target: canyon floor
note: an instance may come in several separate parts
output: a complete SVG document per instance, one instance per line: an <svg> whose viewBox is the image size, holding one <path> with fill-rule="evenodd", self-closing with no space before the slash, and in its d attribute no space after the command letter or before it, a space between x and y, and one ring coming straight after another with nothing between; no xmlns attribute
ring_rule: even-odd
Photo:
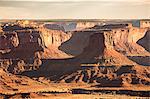
<svg viewBox="0 0 150 99"><path fill-rule="evenodd" d="M150 46L149 42L150 34L150 19L144 19L142 20L68 20L54 21L50 22L45 20L1 20L0 23L0 98L5 99L18 99L22 98L49 99L97 99L102 98L110 99L114 98L119 99L129 98L133 99L140 98L150 98Z"/></svg>

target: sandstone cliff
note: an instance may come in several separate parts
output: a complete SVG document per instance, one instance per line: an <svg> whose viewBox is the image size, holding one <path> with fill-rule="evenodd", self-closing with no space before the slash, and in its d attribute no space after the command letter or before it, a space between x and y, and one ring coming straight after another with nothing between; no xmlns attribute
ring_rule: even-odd
<svg viewBox="0 0 150 99"><path fill-rule="evenodd" d="M118 24L116 25L109 25L99 26L95 26L94 29L107 30L111 30L109 31L112 35L112 40L111 42L113 43L114 49L123 54L127 56L136 56L136 55L138 56L143 55L148 56L150 55L149 52L148 52L141 46L137 44L137 41L145 36L147 29L148 28L142 28L134 27L133 28L131 24Z"/></svg>
<svg viewBox="0 0 150 99"><path fill-rule="evenodd" d="M148 52L141 46L137 44L137 41L140 39L144 37L147 30L148 29L142 28L136 28L132 27L132 28L123 29L119 30L113 30L114 36L114 44L115 48L117 51L122 53L127 56L142 56L140 55L148 56L150 55L149 52Z"/></svg>
<svg viewBox="0 0 150 99"><path fill-rule="evenodd" d="M71 36L71 34L67 34L60 30L51 30L47 29L42 26L36 27L33 24L28 24L23 22L23 23L19 21L18 23L8 24L3 24L2 28L4 32L3 35L0 36L1 39L0 44L1 42L0 50L2 53L6 53L8 54L6 55L2 55L8 57L8 56L19 57L33 57L33 56L36 51L43 51L44 49L44 53L42 55L43 58L63 58L71 56L69 55L68 55L58 49L58 45L59 46L64 42L68 40ZM20 52L27 52L29 53L28 56L26 55L28 54L21 55ZM13 53L13 55L10 54L10 53ZM20 55L22 56L17 56ZM31 26L33 25L33 27ZM7 52L11 52L9 53Z"/></svg>
<svg viewBox="0 0 150 99"><path fill-rule="evenodd" d="M95 32L88 36L87 38L89 38L88 44L83 50L81 54L77 55L76 59L77 58L79 58L80 62L83 63L81 69L70 74L67 74L63 76L56 80L56 82L77 83L96 83L99 85L96 87L102 87L106 86L117 87L124 86L124 87L136 85L149 86L150 84L149 73L150 75L149 68L150 67L145 67L137 65L137 64L126 57L127 56L137 55L138 56L149 56L149 52L146 51L143 47L138 44L137 45L137 41L143 40L143 44L147 45L144 43L144 39L146 41L148 37L147 30L147 28L141 28L129 27L125 25L118 26L114 25L110 25L108 26L96 27ZM89 32L91 31L87 30L82 32L86 35L87 31ZM93 63L98 63L99 64L95 64ZM94 67L94 66L98 66L99 67Z"/></svg>
<svg viewBox="0 0 150 99"><path fill-rule="evenodd" d="M10 28L11 32L9 33L5 33L4 40L3 38L1 43L7 41L6 48L5 47L5 42L2 47L6 50L7 48L11 49L4 54L1 54L1 58L9 58L27 60L32 58L32 62L35 58L35 53L38 52L43 59L49 59L68 58L72 57L70 65L75 62L77 62L77 64L87 63L97 63L103 65L135 65L136 63L128 59L126 56L147 56L150 54L144 48L136 43L138 40L145 36L145 34L147 30L146 28L140 28L132 27L131 24L115 24L105 25L101 26L97 25L91 28L88 28L83 30L70 32L66 33L60 30L52 30L44 28L43 26L36 28L30 26L28 27L23 27L20 25L15 25L7 25L3 26L4 33L5 32L7 32ZM10 36L6 36L9 34L14 34L13 39L9 39L12 37ZM13 68L17 68L16 64ZM28 70L33 70L31 69L27 69ZM62 64L64 64L64 65L68 62ZM26 70L24 68L23 71ZM40 60L39 62L36 63L40 63Z"/></svg>
<svg viewBox="0 0 150 99"><path fill-rule="evenodd" d="M99 23L93 22L77 22L76 25L76 30L80 30L93 27L97 24Z"/></svg>
<svg viewBox="0 0 150 99"><path fill-rule="evenodd" d="M71 56L59 50L58 47L59 46L65 41L69 39L71 35L65 33L60 30L61 31L53 30L49 30L45 28L43 30L43 27L33 29L33 27L30 28L24 27L21 25L15 23L15 28L13 24L12 26L9 24L5 26L6 25L3 25L3 29L4 31L0 36L0 59L2 59L0 62L0 67L4 68L7 72L7 69L9 72L17 74L23 72L23 71L32 70L38 69L41 64L42 64L40 59L43 58L66 58L71 57ZM37 53L41 56L40 57L36 57L36 53ZM5 62L9 62L9 63L5 65ZM11 29L10 30L10 31L7 30ZM10 59L11 63L9 61Z"/></svg>
<svg viewBox="0 0 150 99"><path fill-rule="evenodd" d="M115 50L113 44L113 38L111 33L107 31L107 32L100 33L96 33L91 36L89 41L89 45L86 47L85 48L82 53L78 56L77 57L77 58L81 58L79 59L84 61L83 62L88 64L89 63L93 63L93 62L107 65L124 65L135 64L135 63L131 61L126 57Z"/></svg>
<svg viewBox="0 0 150 99"><path fill-rule="evenodd" d="M71 35L72 34L67 34L64 32L60 30L51 30L44 28L39 28L41 29L37 29L41 32L42 41L44 44L45 45L44 52L42 55L43 58L67 58L71 57L71 56L65 53L58 49L58 48L61 44L69 39L70 39Z"/></svg>
<svg viewBox="0 0 150 99"><path fill-rule="evenodd" d="M59 48L61 50L65 52L74 56L75 56L79 55L88 44L90 36L95 33L99 33L104 31L108 31L112 36L111 35L112 39L110 42L114 44L112 45L116 51L123 54L127 56L148 56L150 55L143 47L138 44L137 43L138 40L144 37L147 30L147 28L142 28L134 27L133 28L131 24L113 24L111 25L105 25L101 26L97 25L92 28L87 29L79 31L72 32L72 37L66 42L62 44ZM81 38L83 39L80 39ZM81 43L78 43L79 42ZM76 46L73 46L74 45Z"/></svg>
<svg viewBox="0 0 150 99"><path fill-rule="evenodd" d="M51 30L44 28L40 28L38 29L41 33L41 34L44 44L45 42L45 47L47 47L47 48L51 46L53 46L57 47L61 45L61 43L62 43L68 40L71 36L70 34L67 34L62 31L55 30Z"/></svg>
<svg viewBox="0 0 150 99"><path fill-rule="evenodd" d="M3 32L0 36L0 52L2 53L6 53L12 51L10 50L18 46L19 42L18 36L16 32L11 32L13 33L6 32L8 33Z"/></svg>
<svg viewBox="0 0 150 99"><path fill-rule="evenodd" d="M40 45L41 39L38 31L30 30L18 30L14 33L7 33L5 34L6 38L7 39L3 38L1 44L1 45L5 46L2 48L6 48L3 50L10 49L11 51L2 55L4 56L2 57L7 58L11 58L15 59L20 58L18 59L32 58L34 57L34 53L38 51L42 51L44 49L42 48L43 46L41 43Z"/></svg>

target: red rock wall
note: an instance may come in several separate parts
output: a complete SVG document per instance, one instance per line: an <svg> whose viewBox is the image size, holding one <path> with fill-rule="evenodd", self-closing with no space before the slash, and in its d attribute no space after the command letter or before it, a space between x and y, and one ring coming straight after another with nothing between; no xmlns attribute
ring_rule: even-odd
<svg viewBox="0 0 150 99"><path fill-rule="evenodd" d="M40 45L40 40L42 43L39 33L39 31L29 30L19 30L17 31L16 32L17 38L15 39L18 39L18 42L16 42L16 46L15 47L11 47L11 45L9 44L7 44L7 48L10 48L11 51L7 53L3 54L3 58L14 58L14 59L18 58L22 59L27 58L32 58L34 57L34 53L38 51L42 51L43 50L42 46L43 47L41 43ZM9 35L6 35L6 37L9 37ZM8 43L11 41L7 40ZM5 45L3 44L2 44L3 46Z"/></svg>
<svg viewBox="0 0 150 99"><path fill-rule="evenodd" d="M14 33L5 33L1 35L0 36L0 48L1 52L3 52L4 54L5 50L9 50L7 49L11 50L13 48L18 46L19 42L18 36L16 32L12 32Z"/></svg>
<svg viewBox="0 0 150 99"><path fill-rule="evenodd" d="M68 40L71 36L70 34L67 34L61 31L55 30L51 30L44 28L39 28L41 29L37 29L41 32L41 36L45 45L45 47L48 47L46 48L53 46L58 47L59 46L64 42Z"/></svg>
<svg viewBox="0 0 150 99"><path fill-rule="evenodd" d="M137 28L133 27L131 28L117 29L113 29L112 32L114 34L113 38L114 38L113 42L114 40L114 47L116 51L117 49L117 51L122 53L123 54L128 56L141 55L150 55L144 48L136 43L138 40L144 37L147 30L148 29L142 28Z"/></svg>

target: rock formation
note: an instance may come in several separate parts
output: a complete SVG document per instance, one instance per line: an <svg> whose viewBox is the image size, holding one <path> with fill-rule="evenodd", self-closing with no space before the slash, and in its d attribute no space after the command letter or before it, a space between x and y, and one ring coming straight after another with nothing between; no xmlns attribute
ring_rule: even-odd
<svg viewBox="0 0 150 99"><path fill-rule="evenodd" d="M39 77L43 77L52 81L53 82L58 82L73 83L71 82L80 83L91 83L95 85L95 87L122 87L138 85L143 86L150 86L150 68L139 65L133 60L135 59L134 56L140 56L145 57L150 55L148 47L149 47L148 43L149 34L148 25L141 25L141 27L133 27L132 24L119 24L99 25L96 23L80 22L76 22L75 31L66 32L61 28L62 24L58 25L53 25L49 27L33 23L26 21L20 21L16 23L7 23L2 25L2 31L0 35L0 67L2 70L0 68L0 84L5 85L3 86L8 88L9 81L12 85L17 83L22 84L28 85L29 78L25 78L26 82L22 82L24 78L22 79L17 76L10 74L11 73L17 74L24 75L32 77L36 77L40 79ZM16 77L14 80L8 76ZM15 88L11 88L13 90L19 90ZM33 83L37 83L32 80L30 81ZM6 79L5 77L12 79L10 80ZM6 72L10 72L7 76ZM129 56L132 58L128 58ZM3 90L1 86L0 87Z"/></svg>
<svg viewBox="0 0 150 99"><path fill-rule="evenodd" d="M107 32L102 32L104 33L98 33L94 34L90 37L89 44L83 51L83 53L82 53L78 56L76 57L81 59L79 60L83 60L83 62L88 63L94 63L99 62L106 65L107 64L112 65L116 64L117 65L121 65L134 64L133 62L128 59L123 55L116 51L115 50L113 44L113 38L111 33Z"/></svg>
<svg viewBox="0 0 150 99"><path fill-rule="evenodd" d="M1 96L5 95L3 94L13 96L13 94L21 93L24 92L29 93L35 91L35 92L39 90L43 90L42 89L47 87L47 85L43 83L36 80L34 80L28 77L23 76L19 76L18 74L18 76L7 72L0 68L0 91L1 95L0 96Z"/></svg>
<svg viewBox="0 0 150 99"><path fill-rule="evenodd" d="M12 49L18 46L19 42L18 36L16 32L8 33L10 32L5 33L3 32L0 36L0 44L1 42L0 51L1 53L5 53L11 51L11 49Z"/></svg>
<svg viewBox="0 0 150 99"><path fill-rule="evenodd" d="M121 53L127 56L138 56L143 55L148 56L150 55L143 47L138 44L137 43L138 40L144 37L147 30L147 28L142 28L134 27L133 28L131 24L114 24L110 25L106 25L102 26L96 25L96 26L92 28L79 31L72 32L72 37L66 42L62 44L59 48L61 50L65 52L74 56L75 56L79 55L88 44L90 36L95 33L103 33L105 30L105 33L108 32L108 34L111 34L112 40L110 42L114 44L111 46L115 47L113 48L120 53ZM82 37L82 39L79 38ZM77 46L72 46L75 45ZM78 43L79 42L81 43Z"/></svg>
<svg viewBox="0 0 150 99"><path fill-rule="evenodd" d="M142 55L148 56L150 55L149 52L148 52L141 46L137 44L137 41L142 38L143 38L147 30L147 28L143 28L133 27L129 24L119 24L115 25L107 25L94 27L94 29L107 30L112 36L112 41L109 42L113 43L113 46L115 50L127 56Z"/></svg>
<svg viewBox="0 0 150 99"><path fill-rule="evenodd" d="M76 30L83 30L84 29L93 27L97 24L99 23L93 22L77 22L76 26Z"/></svg>
<svg viewBox="0 0 150 99"><path fill-rule="evenodd" d="M42 49L42 44L39 43L42 42L40 36L39 32L38 31L30 30L19 30L18 32L18 30L14 33L6 33L6 39L4 38L1 43L3 43L2 46L3 44L5 47L2 48L4 48L12 50L8 53L3 54L3 57L6 58L11 58L15 59L20 58L21 60L21 58L25 59L26 58L30 58L34 57L34 53L38 51L42 51L43 47ZM4 43L3 42L7 43L4 45ZM14 36L11 36L12 35ZM26 54L27 53L29 54Z"/></svg>
<svg viewBox="0 0 150 99"><path fill-rule="evenodd" d="M44 44L45 45L44 52L42 55L43 58L68 58L72 56L70 55L69 55L65 53L58 49L58 48L61 44L69 39L70 39L71 35L72 34L67 34L64 32L60 30L61 31L55 30L51 30L44 28L39 28L41 29L37 29L41 32L41 36L43 41L42 41Z"/></svg>
<svg viewBox="0 0 150 99"><path fill-rule="evenodd" d="M149 74L150 74L149 70L150 68L148 67L137 66L129 65L130 66L114 67L116 66L100 67L95 67L84 69L84 68L75 72L71 74L62 76L57 82L76 83L96 83L97 85L97 87L121 87L121 86L125 87L134 85L138 84L141 85L145 85L149 86L150 84L150 79Z"/></svg>
<svg viewBox="0 0 150 99"><path fill-rule="evenodd" d="M104 65L105 66L109 66L116 65L114 66L131 65L137 65L137 64L126 57L127 56L135 56L133 55L145 56L149 55L149 52L148 52L141 46L136 43L136 42L144 36L147 29L145 28L141 28L131 27L131 25L125 24L119 24L115 25L108 25L96 27L94 27L93 31L92 29L88 30L88 29L72 33L72 38L71 38L66 42L65 42L58 48L62 49L66 47L67 49L67 45L70 50L71 51L67 50L69 49L63 50L69 53L72 53L77 56L72 59L68 60L68 61L73 63L74 62L79 63L83 66L90 65L90 66L94 66L95 64L98 66ZM63 65L67 64L67 60L61 61L63 62L59 64ZM47 69L45 70L51 70L52 68L51 69L46 66ZM77 46L71 46L71 44L75 45ZM79 39L79 37L82 37L82 39ZM67 43L64 47L63 44L64 44ZM52 64L50 65L54 67ZM61 72L64 70L60 71ZM123 52L122 50L123 48Z"/></svg>
<svg viewBox="0 0 150 99"><path fill-rule="evenodd" d="M38 51L44 51L44 53L42 53L42 57L45 58L61 58L68 57L70 56L66 54L58 49L58 45L59 46L64 42L68 40L71 36L71 34L67 34L60 30L50 30L43 27L32 29L35 27L30 27L22 26L23 23L17 22L21 24L18 24L14 23L13 25L9 24L7 24L3 25L3 29L4 31L3 35L0 36L1 43L0 50L3 53L8 52L3 56L7 57L12 56L15 58L19 57L20 58L29 58L33 57L34 53ZM27 52L29 54L19 54L23 52ZM17 56L20 55L22 56ZM29 26L28 24L27 26ZM8 31L9 30L11 31Z"/></svg>
<svg viewBox="0 0 150 99"><path fill-rule="evenodd" d="M0 36L0 58L2 59L1 62L2 66L4 69L16 74L27 70L31 70L38 69L39 67L42 63L40 59L43 58L67 58L72 56L70 55L69 55L59 50L58 47L59 46L64 42L70 38L72 36L69 34L67 34L60 30L61 31L55 30L50 30L43 27L41 27L37 29L37 26L35 29L34 25L32 28L32 24L25 24L18 22L19 23L9 24L3 24L2 28L3 30L3 31ZM10 59L12 63L10 65L10 63L6 65L4 64L3 60L9 61ZM35 54L39 52L40 58L35 58ZM21 63L24 63L24 65L19 65L20 61L25 61Z"/></svg>
<svg viewBox="0 0 150 99"><path fill-rule="evenodd" d="M121 67L123 65L136 65L138 64L128 58L125 56L136 55L142 56L144 55L148 55L149 53L141 46L136 43L138 40L144 36L147 29L143 28L135 28L130 25L126 24L117 24L113 25L95 26L95 27L79 31L71 32L72 34L70 39L69 39L65 42L58 44L59 49L62 50L68 54L73 53L71 54L76 56L74 57L69 59L65 59L57 60L57 59L45 61L38 71L35 74L41 73L41 75L47 75L45 76L51 75L51 72L59 74L62 73L69 72L73 69L70 68L78 69L81 66L85 66L89 67L86 65L95 66L117 66ZM51 48L51 51L56 50L51 46L50 47L54 49L52 50ZM119 41L122 45L123 46L119 46ZM66 69L58 69L61 68L61 67ZM44 72L46 71L50 73L48 73ZM64 48L63 44L64 45L66 46ZM130 46L132 47L130 49L129 45ZM48 44L50 45L53 43ZM141 48L142 50L138 49ZM125 49L122 51L120 50ZM70 45L73 44L72 46Z"/></svg>

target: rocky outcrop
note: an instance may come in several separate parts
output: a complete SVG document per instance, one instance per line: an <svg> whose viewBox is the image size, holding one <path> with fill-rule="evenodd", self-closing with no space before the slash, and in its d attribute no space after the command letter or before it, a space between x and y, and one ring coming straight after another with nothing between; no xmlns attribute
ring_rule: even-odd
<svg viewBox="0 0 150 99"><path fill-rule="evenodd" d="M130 24L118 24L102 25L104 26L97 25L91 28L92 25L82 23L77 25L79 26L81 30L73 31L66 33L61 30L56 30L46 29L43 25L39 26L40 25L35 26L27 21L22 23L12 24L14 25L8 24L3 27L0 36L0 97L9 98L29 98L37 94L45 96L45 94L50 93L56 92L56 89L61 92L68 91L69 88L74 94L73 88L78 91L77 87L75 83L79 86L85 89L91 89L93 93L94 93L100 90L102 91L109 92L106 90L120 90L112 92L120 92L121 89L125 94L127 90L133 90L137 87L136 91L127 91L127 92L132 92L133 95L137 94L139 95L145 91L137 91L140 90L145 90L147 96L149 96L148 89L150 85L150 68L149 66L143 66L148 60L148 65L149 65L149 53L146 47L148 40L149 36L147 36L148 31L146 34L147 28L141 27L134 27ZM61 87L61 91L55 83L60 83ZM18 76L13 74L19 74ZM147 57L146 60L143 58ZM145 97L144 94L141 95ZM81 29L82 28L87 28L85 29ZM138 57L142 57L142 59ZM145 51L144 46L146 49Z"/></svg>
<svg viewBox="0 0 150 99"><path fill-rule="evenodd" d="M91 83L97 84L97 87L127 87L135 85L144 85L149 86L150 84L150 79L149 74L150 76L149 67L135 66L129 65L127 66L123 66L119 67L111 66L110 67L104 66L106 67L99 66L101 67L84 68L75 72L71 74L62 76L60 79L55 81L56 82L76 83Z"/></svg>
<svg viewBox="0 0 150 99"><path fill-rule="evenodd" d="M98 26L98 25L92 28L74 32L72 32L72 38L70 39L66 42L62 44L59 48L65 52L78 57L85 62L95 62L95 58L96 58L100 57L101 59L105 57L104 61L110 61L110 63L116 62L118 65L118 63L127 64L133 64L133 62L129 60L126 56L149 56L150 54L150 53L143 48L143 47L138 44L137 43L138 40L144 37L147 30L147 28L142 28L132 27L132 25L130 24L113 24L115 25L110 25ZM115 59L112 58L114 57Z"/></svg>
<svg viewBox="0 0 150 99"><path fill-rule="evenodd" d="M105 25L101 26L97 25L92 28L87 29L79 31L72 32L72 36L68 41L63 43L59 48L61 50L65 52L74 56L76 56L82 53L83 49L87 46L88 46L90 36L95 33L99 33L108 32L108 35L111 34L109 38L108 36L108 40L111 39L108 43L108 46L106 47L112 47L118 52L125 55L126 56L148 56L150 55L143 47L138 44L137 43L138 40L144 37L147 30L147 28L142 28L132 27L132 25L130 24L114 24L110 25ZM109 42L112 44L110 46ZM81 38L83 39L80 39ZM79 42L81 43L78 43Z"/></svg>
<svg viewBox="0 0 150 99"><path fill-rule="evenodd" d="M147 30L147 28L142 28L132 27L131 25L125 24L120 24L115 25L110 25L98 26L96 27L95 25L94 29L107 30L111 30L109 31L111 35L112 33L112 38L113 38L111 42L113 43L114 49L123 54L127 56L135 56L140 55L138 56L143 55L148 56L150 55L149 52L148 52L141 46L137 44L137 41L142 38L143 38Z"/></svg>
<svg viewBox="0 0 150 99"><path fill-rule="evenodd" d="M42 42L39 31L31 30L18 30L14 33L16 34L12 34L15 36L10 36L12 35L11 31L9 35L9 33L6 33L6 40L5 38L1 40L4 42L1 42L3 46L2 48L6 48L4 50L9 48L11 51L2 55L3 58L9 58L13 59L11 58L15 59L19 58L20 59L33 58L35 53L35 52L40 51L44 50L43 49L43 46L41 42ZM27 53L29 54L26 54Z"/></svg>
<svg viewBox="0 0 150 99"><path fill-rule="evenodd" d="M67 34L62 31L54 30L50 30L42 27L34 29L27 28L24 26L15 24L15 28L14 25L10 26L9 25L3 26L4 31L0 36L0 58L1 60L0 65L1 63L0 67L4 68L7 71L17 74L22 72L25 71L38 69L41 64L42 64L40 59L43 58L67 58L72 56L70 55L69 55L59 50L58 47L59 46L65 41L69 39L71 35L69 34ZM36 57L35 53L39 53L40 58L34 58ZM9 62L9 64L4 64L7 63ZM7 30L11 29L10 30L10 31ZM10 63L9 61L11 61L11 63Z"/></svg>
<svg viewBox="0 0 150 99"><path fill-rule="evenodd" d="M44 51L44 53L42 55L43 58L66 58L71 56L69 55L68 55L57 48L61 45L61 44L69 39L70 39L71 35L72 34L66 34L65 32L56 30L51 30L43 28L41 28L37 30L41 31L42 42L43 42L45 46Z"/></svg>
<svg viewBox="0 0 150 99"><path fill-rule="evenodd" d="M42 75L46 75L53 73L57 73L70 72L72 67L73 68L76 69L80 67L81 66L113 66L111 65L120 67L123 65L137 65L136 63L128 59L125 55L126 54L119 53L119 52L115 50L115 48L114 44L116 35L113 32L113 30L106 30L102 29L102 30L97 29L95 30L89 30L74 32L76 33L75 37L73 36L66 42L64 42L64 44L67 43L71 45L72 44L73 44L71 47L74 46L76 47L85 46L79 55L77 55L74 57L70 59L66 59L56 60L58 59L52 60L48 60L44 62L39 71L41 73L45 73L47 74L40 74ZM65 66L64 68L66 69L58 69L62 67ZM44 71L50 72L48 74ZM68 48L72 49L70 47L69 45ZM119 31L118 33L120 33ZM82 40L81 38L82 36ZM123 37L122 39L124 39ZM65 47L67 48L67 46Z"/></svg>
<svg viewBox="0 0 150 99"><path fill-rule="evenodd" d="M49 47L51 48L46 49L48 48L45 48L43 53L41 53L42 59L62 59L67 58L65 59L73 57L72 55L68 54L67 54L64 52L60 50L56 47Z"/></svg>
<svg viewBox="0 0 150 99"><path fill-rule="evenodd" d="M23 23L19 21L19 22L12 24L3 24L3 26L4 34L0 36L0 42L2 46L0 46L0 50L2 53L6 53L1 56L5 56L5 58L9 58L7 57L12 56L14 58L29 58L33 57L35 52L40 51L44 51L44 53L41 53L43 59L44 58L61 58L70 57L70 55L68 55L65 53L59 50L58 47L59 46L64 42L68 40L71 36L71 34L67 34L60 30L53 30L47 29L42 26L39 27L39 28L32 26L32 24L26 24L29 22L24 22L23 20ZM19 54L25 52L29 53L27 54ZM34 28L36 29L33 29Z"/></svg>
<svg viewBox="0 0 150 99"><path fill-rule="evenodd" d="M141 46L137 44L137 41L139 41L139 39L143 38L147 30L147 28L137 28L126 25L121 25L120 24L121 28L117 25L110 25L106 26L101 26L96 28L96 30L94 26L94 30L89 30L81 31L86 34L88 32L93 31L93 33L86 38L90 37L89 38L88 45L84 48L82 53L76 56L76 60L77 58L81 63L81 70L76 71L73 73L64 75L59 79L53 81L59 82L74 83L94 83L98 84L99 87L104 87L108 86L113 87L130 86L139 84L140 85L149 86L150 84L149 74L150 74L149 70L150 68L137 65L137 64L126 57L126 56L135 55L140 55L138 56L146 55L144 56L149 55L149 52L148 52ZM123 49L123 51L120 50ZM98 64L93 64L96 63Z"/></svg>
<svg viewBox="0 0 150 99"><path fill-rule="evenodd" d="M113 30L114 36L115 36L114 41L114 45L116 50L127 56L136 56L140 55L138 56L143 55L148 56L150 55L149 52L148 52L141 46L137 44L137 41L142 38L143 38L147 30L148 29L136 28L132 27L132 28L123 29L119 30Z"/></svg>
<svg viewBox="0 0 150 99"><path fill-rule="evenodd" d="M143 37L144 37L145 33L147 29L145 28L138 28L134 27L133 28L131 24L109 24L111 25L106 25L100 26L98 25L91 28L88 28L83 30L70 32L66 33L61 30L54 30L46 29L45 27L41 27L32 29L25 27L21 27L21 25L17 26L18 27L22 29L22 30L11 28L11 33L15 33L14 39L3 40L1 41L14 42L14 43L7 44L6 48L9 47L10 51L5 53L1 55L3 59L4 58L10 58L24 60L25 65L21 66L17 64L9 69L13 68L13 72L17 72L18 73L22 72L26 70L33 70L31 69L26 69L25 66L30 65L26 61L31 59L36 61L32 62L33 66L29 66L29 67L34 68L39 68L40 63L42 63L37 59L33 57L35 57L35 53L38 52L42 59L54 59L67 58L74 57L70 59L67 59L72 61L69 64L70 65L75 62L79 65L83 63L87 64L94 63L101 65L108 65L106 66L115 65L119 65L117 66L126 65L135 65L136 63L128 59L126 56L130 56L141 55L147 56L150 54L143 47L137 44L137 41ZM10 33L6 33L7 29L9 26L4 27L5 35ZM21 68L20 71L15 71L14 69L17 68ZM67 64L69 63L65 62L63 65ZM58 63L58 67L62 67ZM17 61L18 64L21 61ZM10 37L11 39L11 36L7 36ZM9 46L11 45L12 47ZM4 48L6 47L1 47Z"/></svg>
<svg viewBox="0 0 150 99"><path fill-rule="evenodd" d="M9 66L13 64L12 60L4 59L0 59L0 68L6 71L8 71L8 68L11 67Z"/></svg>
<svg viewBox="0 0 150 99"><path fill-rule="evenodd" d="M0 48L0 52L2 53L6 53L11 51L11 50L19 45L19 39L17 33L15 32L9 33L11 32L4 32L6 33L3 32L0 36L0 46L1 44Z"/></svg>
<svg viewBox="0 0 150 99"><path fill-rule="evenodd" d="M93 22L77 22L76 25L76 30L80 30L93 27L97 24L99 23Z"/></svg>
<svg viewBox="0 0 150 99"><path fill-rule="evenodd" d="M38 29L41 33L42 39L45 45L46 48L47 46L47 48L52 46L56 46L57 47L61 45L61 43L62 43L68 40L71 36L70 34L67 34L61 31L55 30L51 30L44 28L40 28Z"/></svg>
<svg viewBox="0 0 150 99"><path fill-rule="evenodd" d="M2 54L1 55L2 57L0 58L10 58L17 59L17 58L21 59L28 58L32 58L34 57L34 53L37 51L42 51L43 47L42 42L40 35L40 32L35 30L34 27L27 25L29 26L24 26L18 21L19 22L9 23L3 23L2 26L3 33L0 36L0 44L1 42L0 50ZM20 21L23 22L25 21ZM25 22L27 23L26 20ZM29 54L26 54L27 53Z"/></svg>
<svg viewBox="0 0 150 99"><path fill-rule="evenodd" d="M72 38L70 39L66 42L62 44L59 48L67 53L77 56L76 58L78 59L79 57L80 62L83 63L89 64L92 63L98 63L96 62L102 63L102 62L106 65L114 65L112 64L119 65L125 65L136 64L132 61L130 60L125 56L149 56L150 54L150 53L143 48L143 47L138 44L137 43L138 40L144 37L147 30L147 28L142 28L132 27L132 25L130 24L115 24L117 25L112 25L96 26L92 28L79 31L72 33ZM73 46L71 45L72 43L73 45ZM76 43L79 42L81 43ZM68 50L67 48L68 46Z"/></svg>
<svg viewBox="0 0 150 99"><path fill-rule="evenodd" d="M42 52L44 48L44 44L42 44L42 39L40 35L42 34L38 31L37 30L26 27L22 27L16 23L13 24L3 24L3 33L0 34L0 67L4 69L9 72L17 74L27 70L34 70L35 68L38 69L41 64L42 64L39 56L37 59L36 55L37 57L36 53ZM10 32L9 30L10 28Z"/></svg>
<svg viewBox="0 0 150 99"><path fill-rule="evenodd" d="M34 80L28 77L16 75L9 73L0 68L0 92L2 97L2 94L5 95L3 94L7 95L9 94L10 96L14 94L22 93L26 92L24 93L30 93L34 91L34 92L38 91L42 91L43 88L47 88L47 85L46 84L36 80ZM32 90L29 90L30 89ZM6 99L6 96L5 97Z"/></svg>
<svg viewBox="0 0 150 99"><path fill-rule="evenodd" d="M76 57L79 58L83 62L87 64L93 63L97 63L99 62L102 66L102 64L109 65L126 65L135 64L135 63L131 61L126 57L115 50L113 44L114 44L113 41L113 34L109 32L103 31L105 32L97 33L94 34L90 37L89 44L87 47L86 46L82 53L78 56Z"/></svg>

